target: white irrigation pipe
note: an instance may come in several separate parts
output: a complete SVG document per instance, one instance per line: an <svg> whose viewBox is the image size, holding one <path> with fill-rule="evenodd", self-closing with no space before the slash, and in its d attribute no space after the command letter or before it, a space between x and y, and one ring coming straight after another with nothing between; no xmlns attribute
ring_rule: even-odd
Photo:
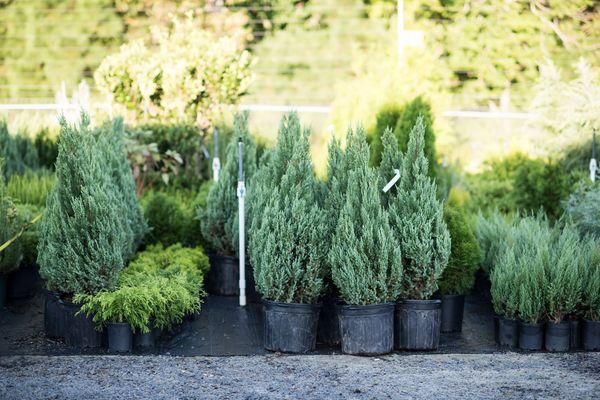
<svg viewBox="0 0 600 400"><path fill-rule="evenodd" d="M237 189L238 205L239 235L239 306L246 306L246 291L245 268L245 207L244 203L245 191L245 186L243 174L243 149L242 151L243 144L241 136L238 143L238 185Z"/></svg>

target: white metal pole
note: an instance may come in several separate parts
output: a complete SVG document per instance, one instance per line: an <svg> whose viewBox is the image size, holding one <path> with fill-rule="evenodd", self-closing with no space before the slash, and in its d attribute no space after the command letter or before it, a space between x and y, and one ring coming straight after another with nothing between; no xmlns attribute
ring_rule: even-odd
<svg viewBox="0 0 600 400"><path fill-rule="evenodd" d="M246 290L245 267L245 209L244 204L245 190L245 186L243 174L243 156L242 149L243 145L241 137L238 143L238 182L237 195L239 200L238 205L239 235L239 302L240 306L246 306Z"/></svg>
<svg viewBox="0 0 600 400"><path fill-rule="evenodd" d="M596 143L595 130L593 131L592 150L592 157L590 160L589 168L590 170L590 181L595 182L596 177L596 173L598 166L597 167L596 150Z"/></svg>
<svg viewBox="0 0 600 400"><path fill-rule="evenodd" d="M219 151L219 137L218 130L215 126L213 136L214 146L214 150L212 167L213 171L213 178L216 183L219 179L220 166Z"/></svg>

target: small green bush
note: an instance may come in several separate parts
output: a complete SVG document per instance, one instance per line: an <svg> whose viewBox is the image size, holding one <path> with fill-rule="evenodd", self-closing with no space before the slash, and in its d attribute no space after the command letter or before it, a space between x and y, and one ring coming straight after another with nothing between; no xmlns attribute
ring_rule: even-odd
<svg viewBox="0 0 600 400"><path fill-rule="evenodd" d="M118 207L118 199L114 196L113 183L110 171L104 164L104 158L89 125L89 118L83 114L79 128L68 125L65 120L61 120L61 133L56 170L57 181L51 193L48 197L46 210L40 226L40 239L38 247L38 262L41 276L46 280L48 288L69 294L81 293L90 294L115 288L119 273L123 266L122 251L124 247L123 210Z"/></svg>
<svg viewBox="0 0 600 400"><path fill-rule="evenodd" d="M17 210L11 198L8 196L3 175L3 160L0 158L0 245L4 244L15 236L19 232L21 225ZM0 252L0 275L6 274L17 268L22 256L22 246L19 240L13 242L6 248Z"/></svg>
<svg viewBox="0 0 600 400"><path fill-rule="evenodd" d="M475 227L475 232L483 257L481 264L483 271L489 276L498 262L500 256L504 250L504 246L509 236L512 232L512 219L502 214L498 211L495 211L486 218L481 212L477 215Z"/></svg>
<svg viewBox="0 0 600 400"><path fill-rule="evenodd" d="M451 244L449 232L443 219L443 206L436 196L436 186L434 182L428 175L428 161L424 154L425 138L425 126L424 119L420 117L413 128L410 138L408 149L404 156L400 180L396 194L392 194L389 203L390 223L401 245L401 250L404 261L404 279L402 293L404 299L428 299L438 290L438 282L448 262Z"/></svg>
<svg viewBox="0 0 600 400"><path fill-rule="evenodd" d="M161 243L166 246L172 245L179 242L188 243L188 238L186 237L190 230L190 224L195 225L193 211L188 208L177 196L171 193L158 191L148 191L142 200L142 204L144 209L144 215L148 223L150 229L145 238L145 244ZM193 227L197 230L197 225Z"/></svg>
<svg viewBox="0 0 600 400"><path fill-rule="evenodd" d="M383 148L383 144L382 139L385 131L389 129L393 132L402 113L400 107L395 104L387 104L380 109L376 116L376 122L374 127L369 132L367 138L368 144L370 145L371 155L371 164L377 166L380 164Z"/></svg>
<svg viewBox="0 0 600 400"><path fill-rule="evenodd" d="M481 258L481 251L472 226L466 211L460 201L455 199L454 190L453 188L450 193L449 198L444 208L444 220L448 228L451 239L451 250L449 260L440 280L439 289L441 294L458 294L463 295L468 294L475 282L475 273L478 269Z"/></svg>
<svg viewBox="0 0 600 400"><path fill-rule="evenodd" d="M257 288L264 298L275 301L291 303L314 303L324 291L324 262L326 247L327 224L326 217L319 203L322 197L322 188L315 176L310 156L309 131L301 129L299 120L296 114L292 113L282 118L276 147L262 157L263 163L255 175L250 190L254 194L249 199L251 215L249 241L249 252L254 270L254 276Z"/></svg>
<svg viewBox="0 0 600 400"><path fill-rule="evenodd" d="M39 170L37 171L27 171L23 174L15 174L11 176L7 186L8 194L18 202L22 204L29 204L39 206L45 206L47 198L56 180L54 175L47 170Z"/></svg>
<svg viewBox="0 0 600 400"><path fill-rule="evenodd" d="M359 128L354 132L348 131L346 157L362 160L361 164L348 171L348 185L344 203L341 210L328 255L333 281L339 290L341 297L346 303L359 305L378 304L396 300L399 296L402 284L402 258L399 245L389 224L388 217L382 207L376 171L368 166L369 150L363 129ZM336 175L330 178L336 181Z"/></svg>
<svg viewBox="0 0 600 400"><path fill-rule="evenodd" d="M237 189L238 175L238 139L243 141L243 166L245 183L249 185L256 169L256 148L248 130L248 112L235 115L234 131L226 151L227 155L224 166L219 175L219 180L211 188L207 200L206 208L201 208L197 217L201 221L202 234L212 250L221 255L234 256L238 253L239 230Z"/></svg>
<svg viewBox="0 0 600 400"><path fill-rule="evenodd" d="M550 259L547 267L548 283L546 289L546 303L548 319L558 323L575 312L581 302L583 278L589 259L586 251L588 246L580 240L578 231L574 225L568 223L563 226L557 227L556 237L550 248Z"/></svg>

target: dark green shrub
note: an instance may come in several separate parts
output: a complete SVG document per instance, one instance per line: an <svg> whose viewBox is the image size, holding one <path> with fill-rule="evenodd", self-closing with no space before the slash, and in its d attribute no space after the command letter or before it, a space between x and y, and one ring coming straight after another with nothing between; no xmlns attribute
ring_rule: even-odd
<svg viewBox="0 0 600 400"><path fill-rule="evenodd" d="M181 242L185 242L185 235L187 231L187 225L193 217L189 215L182 203L174 196L166 192L154 191L149 191L141 202L144 208L144 214L149 226L149 231L145 238L145 243L149 244L158 243L168 246Z"/></svg>
<svg viewBox="0 0 600 400"><path fill-rule="evenodd" d="M203 237L209 245L210 249L221 255L235 256L238 252L238 245L239 231L237 188L238 176L238 140L243 140L243 159L244 177L246 184L250 184L256 168L256 148L248 130L248 113L244 113L235 115L234 132L227 147L225 163L219 175L219 180L211 186L209 194L206 200L206 208L200 208L197 218L200 220Z"/></svg>
<svg viewBox="0 0 600 400"><path fill-rule="evenodd" d="M435 143L435 134L433 128L433 117L430 105L420 96L403 106L403 107L395 128L394 132L397 138L399 147L402 152L407 152L410 140L413 133L413 128L416 124L418 120L421 116L424 130L424 136L423 151L428 163L428 175L435 178L437 166Z"/></svg>
<svg viewBox="0 0 600 400"><path fill-rule="evenodd" d="M48 195L53 187L56 180L54 174L44 169L36 171L27 171L23 174L15 174L11 176L7 186L8 194L18 202L22 204L29 204L39 206L44 206Z"/></svg>
<svg viewBox="0 0 600 400"><path fill-rule="evenodd" d="M50 131L46 128L44 128L35 135L34 144L37 151L38 158L40 167L42 167L50 170L54 170L55 164L58 154L58 141L52 137Z"/></svg>
<svg viewBox="0 0 600 400"><path fill-rule="evenodd" d="M475 282L475 273L478 269L481 258L481 251L472 226L466 211L460 201L456 199L454 193L456 191L452 188L449 198L444 207L444 220L448 228L451 239L451 250L449 260L440 280L439 288L440 294L458 294L463 295L468 294Z"/></svg>
<svg viewBox="0 0 600 400"><path fill-rule="evenodd" d="M378 304L396 300L400 293L402 282L402 258L399 245L389 224L387 215L382 207L376 171L369 167L369 150L363 129L359 128L354 132L348 131L346 157L360 161L348 171L348 184L344 202L340 211L328 256L332 277L344 301L349 304ZM336 151L330 154L336 157ZM335 220L329 222L335 225ZM336 180L335 174L331 179ZM336 164L335 160L330 165Z"/></svg>
<svg viewBox="0 0 600 400"><path fill-rule="evenodd" d="M383 148L382 138L387 129L394 131L402 112L399 106L395 104L387 104L380 109L376 116L376 122L374 127L368 132L367 139L371 152L371 164L376 166L380 164Z"/></svg>
<svg viewBox="0 0 600 400"><path fill-rule="evenodd" d="M38 260L41 276L46 280L48 288L70 294L75 293L91 294L103 290L113 289L116 285L119 273L123 266L122 250L124 246L122 211L118 206L118 199L114 197L113 181L109 170L104 163L104 158L89 125L89 119L84 115L79 127L70 126L62 119L58 158L56 165L57 182L48 198L44 217L40 226L40 241L38 247Z"/></svg>
<svg viewBox="0 0 600 400"><path fill-rule="evenodd" d="M0 158L0 247L17 235L21 227L17 209L12 200L8 195L3 176L3 160ZM11 243L4 250L0 251L0 275L6 274L17 268L22 257L22 245L21 241L17 240Z"/></svg>
<svg viewBox="0 0 600 400"><path fill-rule="evenodd" d="M110 123L106 123L95 131L96 140L103 157L103 165L108 168L112 181L111 187L118 202L117 206L120 210L123 223L124 239L123 257L126 261L135 253L142 242L148 228L135 192L135 186L130 165L126 153L123 141L124 137L123 121L119 118Z"/></svg>
<svg viewBox="0 0 600 400"><path fill-rule="evenodd" d="M389 200L390 223L399 241L404 261L404 279L402 291L403 298L410 299L429 299L438 288L438 281L447 265L450 252L450 236L443 218L443 206L436 196L436 186L434 182L428 175L428 162L424 154L425 136L425 129L424 120L420 116L412 131L407 152L404 156L401 176L396 194L392 194Z"/></svg>
<svg viewBox="0 0 600 400"><path fill-rule="evenodd" d="M322 195L322 189L315 176L310 156L309 132L301 129L299 120L296 114L292 113L283 117L280 127L277 145L263 157L264 163L255 174L250 190L254 194L249 199L251 212L249 242L249 251L254 271L254 276L257 288L265 299L291 303L315 303L324 290L323 269L326 246L327 223L325 215L319 204L319 200Z"/></svg>

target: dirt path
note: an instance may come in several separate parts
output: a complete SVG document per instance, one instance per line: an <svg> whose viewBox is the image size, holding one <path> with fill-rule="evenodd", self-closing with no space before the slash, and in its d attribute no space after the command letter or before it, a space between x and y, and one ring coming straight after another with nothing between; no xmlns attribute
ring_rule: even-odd
<svg viewBox="0 0 600 400"><path fill-rule="evenodd" d="M600 353L581 353L564 355L499 353L478 355L437 354L407 355L398 354L379 358L319 355L297 356L202 357L134 356L26 356L0 357L0 399L202 399L314 399L365 399L402 398L427 399L538 398L598 399L600 392Z"/></svg>

